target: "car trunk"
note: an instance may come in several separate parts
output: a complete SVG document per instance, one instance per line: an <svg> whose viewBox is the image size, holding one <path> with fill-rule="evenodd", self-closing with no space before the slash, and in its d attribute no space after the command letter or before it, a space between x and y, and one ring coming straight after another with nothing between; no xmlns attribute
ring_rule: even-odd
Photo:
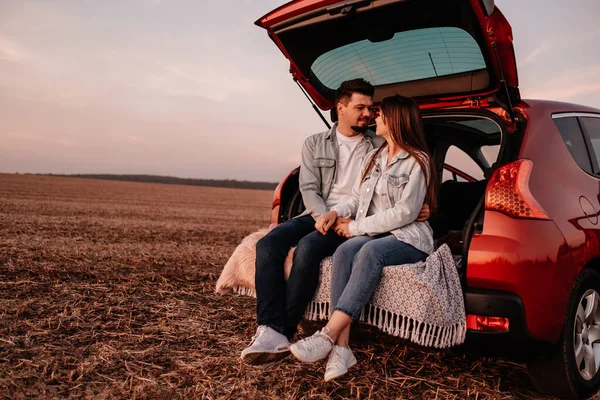
<svg viewBox="0 0 600 400"><path fill-rule="evenodd" d="M333 109L335 90L342 81L355 78L365 78L375 87L374 106L387 96L398 94L414 98L422 109L430 148L439 172L445 169L452 179L440 183L440 209L430 220L438 242L448 243L461 265L465 265L471 236L482 230L487 179L494 164L510 162L516 158L521 138L520 118L514 107L520 99L511 26L492 0L294 0L261 17L256 24L264 29L289 61L292 77L322 110ZM281 184L276 193L279 210L272 222L281 222L298 214L303 210L302 199L298 191L298 169ZM453 146L467 154L481 170L480 177L470 176L449 163L445 156ZM492 144L500 148L497 158L487 159L476 149ZM481 121L487 121L488 127L483 127Z"/></svg>

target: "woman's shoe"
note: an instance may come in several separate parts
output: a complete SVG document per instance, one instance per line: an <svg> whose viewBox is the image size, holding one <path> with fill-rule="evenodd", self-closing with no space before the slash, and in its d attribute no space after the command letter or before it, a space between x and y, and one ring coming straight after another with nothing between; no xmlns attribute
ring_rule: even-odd
<svg viewBox="0 0 600 400"><path fill-rule="evenodd" d="M339 377L347 373L349 368L355 365L357 361L350 348L335 345L330 353L324 376L326 382Z"/></svg>
<svg viewBox="0 0 600 400"><path fill-rule="evenodd" d="M326 358L333 348L333 340L322 330L320 330L311 336L303 339L291 345L290 348L291 353L300 361L310 363Z"/></svg>

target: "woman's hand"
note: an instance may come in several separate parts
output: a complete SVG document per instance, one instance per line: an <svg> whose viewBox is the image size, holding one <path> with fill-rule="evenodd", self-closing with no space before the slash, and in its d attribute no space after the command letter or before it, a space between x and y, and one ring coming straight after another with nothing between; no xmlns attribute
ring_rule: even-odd
<svg viewBox="0 0 600 400"><path fill-rule="evenodd" d="M343 219L347 221L337 223L334 229L337 234L342 237L350 238L351 236L349 228L349 223L353 220L345 218Z"/></svg>
<svg viewBox="0 0 600 400"><path fill-rule="evenodd" d="M324 235L327 234L328 229L336 222L337 214L336 210L332 210L317 218L315 223L315 227L317 231Z"/></svg>
<svg viewBox="0 0 600 400"><path fill-rule="evenodd" d="M334 231L338 224L344 223L348 223L352 221L353 221L353 219L344 217L337 217L334 226L333 224Z"/></svg>

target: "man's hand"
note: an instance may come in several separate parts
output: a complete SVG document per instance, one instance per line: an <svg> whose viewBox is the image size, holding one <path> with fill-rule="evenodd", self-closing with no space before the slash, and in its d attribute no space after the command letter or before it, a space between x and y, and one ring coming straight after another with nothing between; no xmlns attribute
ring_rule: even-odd
<svg viewBox="0 0 600 400"><path fill-rule="evenodd" d="M351 236L349 228L349 222L341 222L337 224L336 223L335 231L339 236L343 237L350 238Z"/></svg>
<svg viewBox="0 0 600 400"><path fill-rule="evenodd" d="M337 212L332 210L317 218L315 223L315 227L317 231L324 235L327 234L328 229L336 222Z"/></svg>
<svg viewBox="0 0 600 400"><path fill-rule="evenodd" d="M422 208L417 217L416 221L421 222L423 222L430 218L430 214L431 216L429 205L426 203L424 203Z"/></svg>

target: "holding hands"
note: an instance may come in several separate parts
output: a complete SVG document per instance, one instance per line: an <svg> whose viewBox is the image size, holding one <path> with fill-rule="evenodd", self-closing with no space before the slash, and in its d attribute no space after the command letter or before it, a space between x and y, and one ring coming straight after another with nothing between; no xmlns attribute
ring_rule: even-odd
<svg viewBox="0 0 600 400"><path fill-rule="evenodd" d="M321 233L321 234L325 235L329 229L331 227L335 224L337 216L337 211L332 210L324 214L323 214L316 219L315 225L315 229Z"/></svg>
<svg viewBox="0 0 600 400"><path fill-rule="evenodd" d="M336 233L340 236L350 238L349 223L353 220L349 218L338 217L336 210L332 210L317 218L315 225L316 230L325 235L330 228L334 229Z"/></svg>
<svg viewBox="0 0 600 400"><path fill-rule="evenodd" d="M330 228L333 228L338 235L342 237L350 238L349 223L354 220L350 218L338 217L336 210L332 210L317 218L315 224L315 229L325 236ZM417 220L419 222L425 222L431 215L429 204L425 203L419 213Z"/></svg>
<svg viewBox="0 0 600 400"><path fill-rule="evenodd" d="M350 238L351 236L349 229L349 222L354 221L350 218L337 217L335 224L334 223L333 228L338 235L342 237ZM417 222L423 222L429 219L430 215L430 209L428 205L424 204L417 218Z"/></svg>
<svg viewBox="0 0 600 400"><path fill-rule="evenodd" d="M349 218L343 218L339 217L341 218L337 218L336 223L334 226L335 231L339 236L343 237L350 238L351 236L349 229L349 223L353 220Z"/></svg>

